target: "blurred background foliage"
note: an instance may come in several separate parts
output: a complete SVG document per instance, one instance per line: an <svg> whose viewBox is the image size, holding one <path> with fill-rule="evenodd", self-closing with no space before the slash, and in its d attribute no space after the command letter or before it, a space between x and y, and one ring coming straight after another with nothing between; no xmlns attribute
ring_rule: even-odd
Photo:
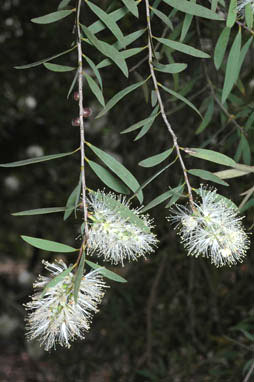
<svg viewBox="0 0 254 382"><path fill-rule="evenodd" d="M41 269L41 258L53 260L51 255L28 246L20 238L21 234L45 238L73 245L78 240L80 220L73 216L64 224L61 213L28 217L12 217L11 213L35 208L63 206L79 180L79 155L34 165L1 170L1 194L2 228L0 232L1 273L0 296L1 311L0 320L1 347L0 364L0 381L78 381L91 382L113 381L238 382L244 379L253 357L254 309L253 258L251 249L244 263L231 268L216 269L203 259L194 259L187 257L174 231L164 219L170 214L163 203L150 211L155 219L160 245L156 253L147 260L113 269L128 279L128 284L111 284L111 288L104 300L100 312L94 319L91 331L83 342L74 342L70 350L60 348L50 354L45 353L36 343L27 343L24 338L24 310L22 306L32 291L32 282ZM0 108L0 162L5 163L31 157L71 151L79 146L79 129L71 126L71 120L78 114L77 105L72 97L66 98L74 73L52 73L42 66L23 71L12 69L17 65L30 63L68 49L73 39L73 19L69 18L44 27L30 23L30 19L56 10L60 2L56 0L41 3L16 0L2 0L0 6L1 30L0 34L1 54L0 70L2 94ZM253 41L243 65L238 82L223 108L214 98L214 111L210 120L199 134L194 134L202 122L197 114L172 97L164 96L167 113L182 147L203 147L224 153L247 165L253 165L253 141L254 121L249 119L254 110L254 48ZM139 161L167 149L172 143L161 120L158 118L146 136L134 143L136 132L120 136L120 132L151 113L149 90L140 88L122 101L101 119L94 119L101 107L86 86L85 91L85 106L93 108L93 115L87 122L87 140L114 155L130 169L141 183L155 172L136 165ZM189 68L178 75L159 74L158 78L162 83L189 98L204 116L213 96L208 79L212 82L215 94L220 95L225 75L226 59L218 72L210 58L206 62L175 52L175 62L186 62ZM128 60L130 75L128 81L114 65L101 70L106 101L116 92L148 75L148 64L140 61L147 55L146 51ZM203 49L213 57L214 47L226 23L194 18L184 42ZM181 169L176 165L145 188L145 204L171 187L177 187L181 178ZM251 174L229 180L230 187L219 186L218 191L239 205L243 198L240 194L253 186L253 178ZM152 21L154 35L159 36L164 32L167 37L179 40L185 15L179 12L171 18L175 31L167 30L158 17ZM119 24L125 34L146 27L144 4L140 3L140 20L128 14ZM185 155L187 168L201 168L211 171L224 170L220 166ZM95 189L104 187L93 173L87 170L88 187ZM246 214L245 225L251 233L253 225L253 209L250 202ZM60 58L56 62L75 66L76 51ZM119 7L119 1L95 2L109 12ZM94 49L85 45L88 56L99 62L103 57ZM83 9L83 23L89 26L94 20L94 14ZM161 46L160 51L164 56L164 63L170 62L171 52ZM98 35L108 42L112 42L112 35L105 30ZM231 30L228 51L238 30L238 24ZM132 47L146 45L146 32ZM252 33L242 27L243 42L247 41ZM199 187L199 178L191 177L192 186ZM160 9L169 13L170 8L164 4ZM73 258L69 255L64 260L72 262Z"/></svg>

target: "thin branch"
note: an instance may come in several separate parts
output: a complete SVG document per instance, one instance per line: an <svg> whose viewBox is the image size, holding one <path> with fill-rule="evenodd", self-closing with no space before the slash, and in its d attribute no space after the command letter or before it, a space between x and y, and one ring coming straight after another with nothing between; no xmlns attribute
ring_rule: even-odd
<svg viewBox="0 0 254 382"><path fill-rule="evenodd" d="M77 10L76 17L77 39L78 59L78 82L79 104L79 109L80 131L80 141L81 163L81 178L82 186L81 184L82 196L83 214L85 238L82 243L82 249L88 238L88 225L87 221L88 215L88 211L86 197L86 191L85 168L85 137L84 120L83 116L84 112L83 103L83 75L82 52L81 36L80 23L80 15L81 1L83 0L78 0Z"/></svg>
<svg viewBox="0 0 254 382"><path fill-rule="evenodd" d="M148 31L148 43L149 55L148 59L150 71L152 78L160 109L161 114L165 124L169 132L172 137L174 145L176 149L177 153L183 172L188 191L188 195L190 202L190 204L193 210L195 209L193 199L191 186L188 177L186 168L181 154L179 144L178 146L177 138L172 128L170 123L167 118L161 96L153 65L153 60L152 37L152 31L150 19L150 11L149 0L145 0Z"/></svg>
<svg viewBox="0 0 254 382"><path fill-rule="evenodd" d="M254 360L251 367L252 368L250 368L248 373L243 381L244 382L248 382L254 370Z"/></svg>

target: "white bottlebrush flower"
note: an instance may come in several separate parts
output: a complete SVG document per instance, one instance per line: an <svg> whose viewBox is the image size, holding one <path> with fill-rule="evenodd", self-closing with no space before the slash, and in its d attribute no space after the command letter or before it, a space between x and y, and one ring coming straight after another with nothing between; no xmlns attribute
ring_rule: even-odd
<svg viewBox="0 0 254 382"><path fill-rule="evenodd" d="M225 265L231 265L241 261L246 255L249 244L248 236L244 230L241 222L242 218L238 217L237 210L233 207L228 205L216 192L216 190L210 191L201 187L199 191L201 201L194 204L195 210L178 205L172 210L173 214L168 220L177 224L182 241L189 254L198 258L199 255L211 258L211 263L219 267Z"/></svg>
<svg viewBox="0 0 254 382"><path fill-rule="evenodd" d="M93 271L82 277L78 294L77 304L74 300L74 283L75 275L71 272L66 275L63 279L54 286L47 289L42 298L42 291L51 280L67 269L66 264L61 260L54 263L44 262L46 269L51 273L50 277L39 276L37 281L33 284L36 291L31 301L24 305L28 311L27 324L27 336L29 340L38 339L47 351L48 350L55 347L58 342L61 346L70 347L70 341L78 337L84 339L84 332L89 331L92 314L98 312L97 306L101 301L104 295L104 288L107 287L98 271Z"/></svg>
<svg viewBox="0 0 254 382"><path fill-rule="evenodd" d="M240 14L244 13L243 10L244 12L244 8L247 4L251 4L251 5L254 12L254 0L239 0L238 3L237 7L237 11L241 13Z"/></svg>
<svg viewBox="0 0 254 382"><path fill-rule="evenodd" d="M90 250L98 255L103 257L105 261L109 261L114 264L120 263L124 266L124 260L136 260L140 257L148 253L153 252L157 242L156 236L151 232L152 222L147 215L142 215L139 209L131 209L129 204L124 197L116 195L112 193L106 194L101 191L89 193L88 203L90 223L88 246Z"/></svg>

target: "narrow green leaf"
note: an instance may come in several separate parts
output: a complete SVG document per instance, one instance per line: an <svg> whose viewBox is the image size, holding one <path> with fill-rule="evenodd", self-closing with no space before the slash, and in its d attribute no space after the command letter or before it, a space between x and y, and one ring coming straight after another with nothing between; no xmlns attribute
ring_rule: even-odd
<svg viewBox="0 0 254 382"><path fill-rule="evenodd" d="M163 161L169 157L173 150L173 148L171 148L163 152L148 158L139 162L138 164L143 167L151 167L155 166L159 164Z"/></svg>
<svg viewBox="0 0 254 382"><path fill-rule="evenodd" d="M182 29L181 31L180 42L183 42L188 32L191 25L192 20L194 15L186 14L184 18ZM196 3L196 0L189 0L192 1L194 3Z"/></svg>
<svg viewBox="0 0 254 382"><path fill-rule="evenodd" d="M178 186L176 190L174 192L170 200L166 205L165 208L169 208L173 205L183 196L182 193L184 187L183 183L182 185Z"/></svg>
<svg viewBox="0 0 254 382"><path fill-rule="evenodd" d="M239 63L241 48L241 29L239 29L239 31L236 36L230 50L227 62L225 77L222 93L222 103L224 103L229 95L234 85L237 80L237 77L239 73Z"/></svg>
<svg viewBox="0 0 254 382"><path fill-rule="evenodd" d="M254 9L252 8L253 6L253 4L250 4L250 3L245 6L245 20L248 28L252 30L253 24Z"/></svg>
<svg viewBox="0 0 254 382"><path fill-rule="evenodd" d="M18 66L13 67L16 69L25 69L38 66L44 63L52 60L68 53L76 49L76 45L70 49L67 50L50 57L43 59L29 64Z"/></svg>
<svg viewBox="0 0 254 382"><path fill-rule="evenodd" d="M251 36L243 46L240 53L240 57L238 67L238 72L236 76L237 79L239 76L240 71L244 61L247 53L250 47L252 42L253 42L253 36Z"/></svg>
<svg viewBox="0 0 254 382"><path fill-rule="evenodd" d="M97 269L99 273L100 273L105 277L114 281L124 283L128 281L122 277L114 272L111 271L106 268L99 265L93 262L86 260L85 261L91 268L96 269Z"/></svg>
<svg viewBox="0 0 254 382"><path fill-rule="evenodd" d="M149 210L162 203L166 200L170 198L175 192L179 192L181 186L178 186L158 196L150 202L144 207L142 208L141 212L143 213Z"/></svg>
<svg viewBox="0 0 254 382"><path fill-rule="evenodd" d="M90 1L86 1L86 3L89 7L99 19L103 22L116 38L120 43L122 46L123 48L124 46L123 41L124 37L122 32L112 17L99 7L91 2Z"/></svg>
<svg viewBox="0 0 254 382"><path fill-rule="evenodd" d="M167 92L172 95L186 104L194 110L195 110L198 115L202 118L202 116L197 108L186 98L180 94L166 87L159 83L160 88L161 87Z"/></svg>
<svg viewBox="0 0 254 382"><path fill-rule="evenodd" d="M70 0L63 0L59 3L58 8L58 10L60 10L66 7L67 5L68 7L68 4L72 1Z"/></svg>
<svg viewBox="0 0 254 382"><path fill-rule="evenodd" d="M103 107L105 107L105 103L103 94L100 88L94 80L88 73L84 72L84 75L86 79L90 89L91 89L92 93L96 96L97 99Z"/></svg>
<svg viewBox="0 0 254 382"><path fill-rule="evenodd" d="M182 12L190 14L196 16L206 18L212 20L217 20L221 21L225 19L220 15L207 8L197 4L190 3L189 1L184 0L178 1L180 0L162 0L166 3L172 7Z"/></svg>
<svg viewBox="0 0 254 382"><path fill-rule="evenodd" d="M127 8L134 16L138 18L139 16L138 8L136 4L135 0L122 0L122 1Z"/></svg>
<svg viewBox="0 0 254 382"><path fill-rule="evenodd" d="M232 28L236 20L237 14L237 0L230 0L230 3L227 18L226 25L228 28Z"/></svg>
<svg viewBox="0 0 254 382"><path fill-rule="evenodd" d="M129 34L125 36L124 37L124 44L126 47L133 43L135 41L139 39L147 30L145 29L139 29L141 30L136 30L136 31ZM122 48L117 40L113 45L116 49L120 50Z"/></svg>
<svg viewBox="0 0 254 382"><path fill-rule="evenodd" d="M66 153L56 154L44 156L40 156L32 158L19 161L2 164L0 164L0 167L18 167L26 165L47 161L60 158L71 155L77 151L75 150L76 151Z"/></svg>
<svg viewBox="0 0 254 382"><path fill-rule="evenodd" d="M183 63L172 63L174 64L169 64L165 65L161 64L155 64L155 69L161 72L170 73L170 74L175 73L179 73L183 71L187 68L187 64Z"/></svg>
<svg viewBox="0 0 254 382"><path fill-rule="evenodd" d="M218 177L212 173L206 170L200 169L191 169L187 171L189 172L188 173L195 176L199 177L199 178L214 182L225 186L229 186L228 183L225 182Z"/></svg>
<svg viewBox="0 0 254 382"><path fill-rule="evenodd" d="M107 103L104 109L98 114L96 118L99 118L106 113L112 108L123 98L128 94L144 84L147 80L147 79L143 81L141 81L139 82L131 85L122 90L112 97Z"/></svg>
<svg viewBox="0 0 254 382"><path fill-rule="evenodd" d="M203 131L204 131L206 127L207 127L211 120L213 115L214 109L214 100L212 96L209 102L207 110L204 116L204 118L197 130L196 130L195 134L199 134Z"/></svg>
<svg viewBox="0 0 254 382"><path fill-rule="evenodd" d="M82 25L82 28L85 33L87 37L94 47L98 49L101 53L110 58L120 69L124 74L127 78L128 76L128 68L126 63L125 60L122 55L116 48L109 44L96 38L96 36L86 27Z"/></svg>
<svg viewBox="0 0 254 382"><path fill-rule="evenodd" d="M55 22L60 20L66 17L75 11L75 9L71 9L73 10L60 10L43 16L31 19L31 20L33 23L42 24L47 24Z"/></svg>
<svg viewBox="0 0 254 382"><path fill-rule="evenodd" d="M67 200L66 205L66 209L63 220L66 221L71 214L73 210L77 208L80 197L81 189L81 176L80 176L78 185L77 185L71 193Z"/></svg>
<svg viewBox="0 0 254 382"><path fill-rule="evenodd" d="M51 71L58 72L66 72L75 70L75 68L73 67L61 65L49 63L43 63L44 67L49 70Z"/></svg>
<svg viewBox="0 0 254 382"><path fill-rule="evenodd" d="M250 165L251 161L251 152L249 143L245 136L242 133L241 135L241 140L242 146L243 158L244 164L249 165Z"/></svg>
<svg viewBox="0 0 254 382"><path fill-rule="evenodd" d="M214 63L217 70L219 69L221 65L225 54L229 39L230 35L231 29L227 27L225 27L219 37L215 47L214 56Z"/></svg>
<svg viewBox="0 0 254 382"><path fill-rule="evenodd" d="M91 160L87 160L88 163L91 168L95 173L101 180L103 183L113 190L120 193L125 194L129 194L130 192L128 188L118 179L112 175L109 171L100 165Z"/></svg>
<svg viewBox="0 0 254 382"><path fill-rule="evenodd" d="M211 9L211 10L215 12L218 4L218 0L212 0Z"/></svg>
<svg viewBox="0 0 254 382"><path fill-rule="evenodd" d="M116 22L120 20L128 13L128 9L124 7L120 8L117 9L109 14L115 23ZM94 34L96 34L106 28L104 23L100 20L98 20L88 27L88 29ZM81 26L82 28L82 23Z"/></svg>
<svg viewBox="0 0 254 382"><path fill-rule="evenodd" d="M147 122L146 123L135 138L134 141L136 141L144 136L149 130L152 126L154 121L153 118L151 121ZM159 109L159 105L157 105L154 109L150 115L151 117L157 115L157 113Z"/></svg>
<svg viewBox="0 0 254 382"><path fill-rule="evenodd" d="M136 179L130 172L129 170L113 157L112 156L93 145L87 142L86 143L91 150L102 160L104 164L122 180L134 193L140 186L140 185ZM141 204L143 200L143 193L140 191L137 196Z"/></svg>
<svg viewBox="0 0 254 382"><path fill-rule="evenodd" d="M76 70L75 76L74 76L70 86L69 91L68 89L67 99L69 99L69 97L76 83L78 76L78 70Z"/></svg>
<svg viewBox="0 0 254 382"><path fill-rule="evenodd" d="M231 169L227 169L229 170L218 171L220 172L216 172L213 174L221 179L231 179L237 177L243 176L249 174L249 172L241 171L243 170Z"/></svg>
<svg viewBox="0 0 254 382"><path fill-rule="evenodd" d="M225 155L215 151L206 149L196 148L185 148L187 149L183 150L192 156L209 161L227 166L234 167L236 166L236 162L231 158Z"/></svg>
<svg viewBox="0 0 254 382"><path fill-rule="evenodd" d="M48 208L43 208L30 210L22 211L14 213L13 213L10 215L17 216L25 216L40 215L45 214L62 212L66 210L66 207L52 207Z"/></svg>
<svg viewBox="0 0 254 382"><path fill-rule="evenodd" d="M173 30L173 25L171 21L167 15L166 15L162 12L154 8L150 7L153 13L159 18L172 30ZM125 0L127 1L129 0Z"/></svg>
<svg viewBox="0 0 254 382"><path fill-rule="evenodd" d="M98 69L92 60L87 56L83 55L85 59L89 65L90 67L93 71L98 81L101 88L103 87L102 83L102 79Z"/></svg>
<svg viewBox="0 0 254 382"><path fill-rule="evenodd" d="M84 275L84 271L85 259L86 255L85 251L83 251L79 264L77 272L75 276L74 287L74 300L76 304L78 300L78 296L80 288L81 281Z"/></svg>
<svg viewBox="0 0 254 382"><path fill-rule="evenodd" d="M55 286L65 278L73 269L73 264L66 269L55 277L51 279L51 280L44 288L41 295L41 298L43 298L47 292L47 290Z"/></svg>
<svg viewBox="0 0 254 382"><path fill-rule="evenodd" d="M127 49L123 51L119 52L120 53L121 53L124 59L126 59L135 55L138 54L143 51L146 47L141 47L139 48L135 48ZM98 70L99 69L112 65L112 61L108 59L104 59L96 66Z"/></svg>
<svg viewBox="0 0 254 382"><path fill-rule="evenodd" d="M159 114L159 113L156 114L140 121L132 125L128 128L122 131L121 130L121 134L123 134L131 132L136 130L137 129L142 127L149 122L153 122Z"/></svg>
<svg viewBox="0 0 254 382"><path fill-rule="evenodd" d="M59 252L68 253L77 251L78 250L74 248L68 245L67 245L53 241L27 236L22 235L21 238L26 242L34 247L44 250L54 252Z"/></svg>
<svg viewBox="0 0 254 382"><path fill-rule="evenodd" d="M160 43L170 48L195 57L202 58L209 58L210 56L206 53L190 46L179 42L168 39L163 38L159 38L155 37Z"/></svg>

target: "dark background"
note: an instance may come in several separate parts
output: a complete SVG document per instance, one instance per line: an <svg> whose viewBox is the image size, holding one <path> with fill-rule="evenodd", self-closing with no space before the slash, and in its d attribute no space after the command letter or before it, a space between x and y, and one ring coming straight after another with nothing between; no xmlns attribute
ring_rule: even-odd
<svg viewBox="0 0 254 382"><path fill-rule="evenodd" d="M51 382L73 381L77 382L128 381L212 382L221 381L237 382L243 379L243 368L253 355L253 343L246 333L253 333L253 258L251 249L244 263L230 268L217 269L206 260L187 257L174 230L164 218L170 214L163 204L151 210L160 242L158 250L147 259L114 270L129 280L127 284L110 283L111 287L103 301L100 313L96 315L85 341L75 341L69 351L59 347L48 354L36 343L27 343L24 337L24 321L25 311L22 304L27 302L32 292L32 282L41 270L41 259L54 260L52 255L32 248L21 240L21 234L77 245L81 216L63 222L62 213L29 217L13 217L10 213L37 208L63 206L79 180L79 154L61 159L12 169L1 168L1 184L0 277L0 334L1 338L0 381L47 381ZM2 0L0 7L1 30L0 35L1 58L0 63L1 92L0 115L0 162L5 163L30 157L71 151L79 146L79 129L71 126L71 121L79 111L72 97L66 98L74 73L52 73L41 66L25 70L14 70L14 66L32 62L68 49L74 37L72 16L53 24L42 26L31 23L29 19L54 11L59 1L31 2L15 0ZM109 113L100 119L93 119L101 108L89 90L84 88L85 105L93 108L93 115L87 123L87 139L104 150L114 155L130 169L141 183L157 170L136 166L139 161L168 148L172 143L162 122L159 118L147 135L134 143L135 133L120 136L120 131L149 115L152 109L141 88L124 99ZM165 97L165 104L170 115L169 119L179 138L180 146L197 147L208 140L207 147L234 157L239 139L237 129L218 108L209 127L201 135L193 135L201 121L190 108L184 107L178 112L172 112L180 104ZM188 70L180 76L178 91L194 79L194 84L186 97L192 96L194 103L198 108L209 93L200 60L180 57L178 62L189 62ZM148 67L146 62L130 73L129 81L125 79L114 65L101 70L106 101L125 86L146 77ZM231 99L229 110L234 114L246 107L253 107L253 69L254 55L252 46L242 70L241 79L245 87L245 93L235 90L235 99ZM171 187L177 187L181 177L181 170L176 164L145 189L145 204ZM253 176L249 176L229 180L230 187L218 187L219 192L240 204L240 193L251 187ZM211 55L223 24L201 21L200 28ZM145 17L138 21L130 15L119 23L125 34L145 26ZM215 171L222 169L219 165L213 165L185 156L187 168L203 168ZM217 87L222 87L224 71L217 73L210 59L207 67ZM104 187L92 172L87 170L88 187L95 189ZM53 62L75 65L76 56L76 51ZM97 63L103 58L93 49L85 45L86 53ZM200 46L194 21L191 30L191 46ZM250 208L246 213L245 226L252 230L253 212ZM130 69L146 55L142 53L127 61ZM83 21L87 26L94 20L92 13L84 12ZM154 34L158 36L163 28L158 18L154 24ZM111 33L103 31L97 36L111 42ZM183 18L179 13L173 21L176 30ZM173 84L172 79L165 75L160 78L166 84ZM199 187L198 178L191 178L192 186ZM132 46L145 45L145 36ZM62 258L69 263L74 259L69 255ZM106 10L110 1L103 1L103 6ZM111 2L111 8L119 6L118 2ZM246 41L250 37L247 31L243 36ZM252 147L252 131L248 136ZM139 12L145 14L142 5ZM96 159L89 152L89 158Z"/></svg>

